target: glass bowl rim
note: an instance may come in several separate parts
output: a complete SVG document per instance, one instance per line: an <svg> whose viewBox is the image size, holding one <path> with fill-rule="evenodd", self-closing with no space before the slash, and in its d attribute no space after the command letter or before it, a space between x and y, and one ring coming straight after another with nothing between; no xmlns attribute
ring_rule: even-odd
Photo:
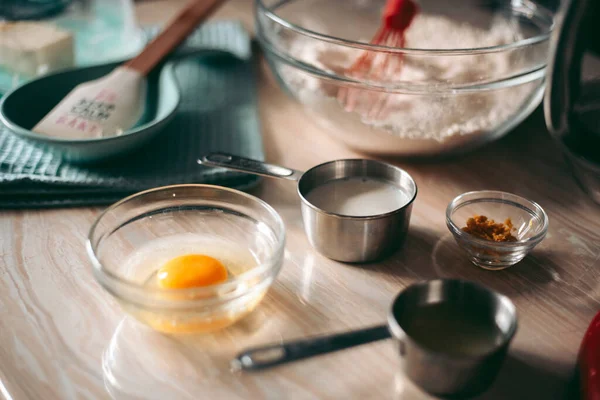
<svg viewBox="0 0 600 400"><path fill-rule="evenodd" d="M274 13L265 3L265 0L256 0L256 14L262 13L276 23L284 27L301 35L322 41L343 46L355 48L367 51L372 51L388 53L395 53L417 55L474 55L491 53L520 48L543 42L549 40L555 25L553 13L540 5L535 4L533 8L542 10L549 15L552 20L548 31L528 38L505 44L493 46L471 48L449 49L431 49L409 48L401 48L379 45L375 45L358 41L341 38L330 35L319 33L290 22ZM521 4L530 4L532 1L526 0ZM515 8L510 5L505 8L511 9Z"/></svg>
<svg viewBox="0 0 600 400"><path fill-rule="evenodd" d="M276 269L275 274L280 270L276 267L281 264L286 239L284 222L276 210L262 199L238 190L216 185L206 184L178 184L158 187L135 193L122 199L103 210L93 223L89 231L86 243L87 254L92 264L94 274L101 285L108 289L111 294L118 296L112 289L106 287L107 281L114 282L140 294L155 295L162 296L175 293L190 296L189 301L200 300L194 297L200 295L210 295L200 299L204 301L210 301L215 299L215 294L221 291L226 290L218 299L225 301L247 293L239 293L234 290L242 283L250 280L272 269ZM248 199L262 207L274 218L276 225L276 231L272 229L276 237L276 248L265 261L232 279L220 284L197 288L169 289L149 288L125 279L105 268L97 255L97 247L102 242L102 238L97 238L97 244L92 244L99 222L110 212L131 201L152 193L177 189L185 189L187 188L205 189L210 188L231 193Z"/></svg>
<svg viewBox="0 0 600 400"><path fill-rule="evenodd" d="M478 191L471 191L463 193L455 197L448 205L446 209L446 224L450 231L457 237L477 244L483 247L498 248L513 248L525 246L531 246L541 241L546 236L549 224L547 215L544 209L537 203L512 193L502 191L488 190L482 190ZM522 240L518 240L515 242L496 242L478 238L470 234L463 231L456 225L452 219L452 215L458 208L465 197L474 195L482 197L472 200L475 202L489 202L488 197L496 195L507 195L519 200L526 204L528 209L541 219L541 230L535 235L529 238ZM503 203L515 207L523 205L517 205L516 201L499 199Z"/></svg>

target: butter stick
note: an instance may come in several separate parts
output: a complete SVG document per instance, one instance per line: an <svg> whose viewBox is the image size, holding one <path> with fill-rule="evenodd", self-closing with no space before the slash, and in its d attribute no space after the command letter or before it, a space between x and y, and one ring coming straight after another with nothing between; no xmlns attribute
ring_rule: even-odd
<svg viewBox="0 0 600 400"><path fill-rule="evenodd" d="M0 66L14 72L30 77L74 66L74 42L72 34L51 24L36 22L0 22Z"/></svg>

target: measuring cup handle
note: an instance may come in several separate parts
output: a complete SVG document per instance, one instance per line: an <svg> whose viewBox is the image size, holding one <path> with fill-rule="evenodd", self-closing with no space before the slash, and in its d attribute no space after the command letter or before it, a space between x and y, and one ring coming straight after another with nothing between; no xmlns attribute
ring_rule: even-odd
<svg viewBox="0 0 600 400"><path fill-rule="evenodd" d="M302 172L287 168L251 159L241 157L225 153L211 153L198 160L198 163L202 165L214 167L220 167L232 170L270 177L281 178L291 180L299 180L302 175Z"/></svg>
<svg viewBox="0 0 600 400"><path fill-rule="evenodd" d="M384 339L391 337L387 327L383 325L370 328L337 334L317 337L285 343L270 345L247 350L241 353L233 360L232 364L235 368L245 370L259 370L295 361L314 356L333 352L352 347Z"/></svg>

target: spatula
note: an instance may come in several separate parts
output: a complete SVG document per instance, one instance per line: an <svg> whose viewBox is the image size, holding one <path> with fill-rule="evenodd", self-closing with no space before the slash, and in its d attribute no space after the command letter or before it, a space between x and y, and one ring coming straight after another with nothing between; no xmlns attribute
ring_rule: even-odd
<svg viewBox="0 0 600 400"><path fill-rule="evenodd" d="M87 139L118 135L136 124L143 115L146 92L146 76L155 67L191 33L197 25L213 13L225 0L192 0L137 57L118 67L104 77L78 85L33 128L34 132L64 139Z"/></svg>

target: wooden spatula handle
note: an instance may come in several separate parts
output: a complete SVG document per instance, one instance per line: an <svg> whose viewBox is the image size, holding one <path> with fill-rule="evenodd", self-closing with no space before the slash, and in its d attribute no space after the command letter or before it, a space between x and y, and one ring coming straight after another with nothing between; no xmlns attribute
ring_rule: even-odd
<svg viewBox="0 0 600 400"><path fill-rule="evenodd" d="M139 55L125 64L126 67L136 70L143 75L147 75L157 64L189 36L199 23L208 18L225 0L193 0L171 21L167 25L159 35L150 43L146 47Z"/></svg>

